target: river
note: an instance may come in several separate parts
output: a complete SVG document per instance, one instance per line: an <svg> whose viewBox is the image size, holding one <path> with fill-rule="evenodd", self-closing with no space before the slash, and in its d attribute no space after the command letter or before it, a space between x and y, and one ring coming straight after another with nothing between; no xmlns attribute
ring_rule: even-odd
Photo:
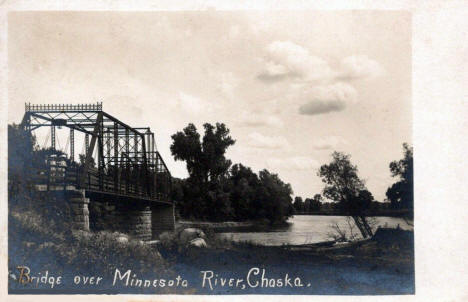
<svg viewBox="0 0 468 302"><path fill-rule="evenodd" d="M333 232L331 225L337 223L340 228L346 230L348 234L350 233L348 224L347 217L343 216L298 215L296 215L288 219L288 226L269 228L254 227L225 229L217 234L220 238L224 238L239 242L250 242L255 244L271 246L290 245L297 245L321 242L331 240L329 233ZM379 226L396 227L399 225L401 229L412 230L412 226L407 224L403 219L392 217L374 217L375 221L374 229ZM360 235L359 231L352 220L350 222L354 229L354 233Z"/></svg>

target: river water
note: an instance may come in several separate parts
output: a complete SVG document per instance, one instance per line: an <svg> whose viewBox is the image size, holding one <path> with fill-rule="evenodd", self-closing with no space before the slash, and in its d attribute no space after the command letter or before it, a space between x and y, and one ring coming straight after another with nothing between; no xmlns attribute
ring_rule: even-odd
<svg viewBox="0 0 468 302"><path fill-rule="evenodd" d="M288 219L288 225L286 226L271 228L251 227L247 228L239 228L225 229L216 236L238 242L249 242L261 245L273 246L288 245L297 245L321 242L332 240L329 234L334 232L330 225L337 224L342 229L347 231L348 236L350 228L348 224L347 217L343 216L330 216L308 215L297 215ZM394 227L399 227L406 230L411 230L414 228L409 225L401 218L389 217L373 217L375 222L374 229L379 226ZM359 230L355 226L351 218L350 222L354 232L360 236Z"/></svg>

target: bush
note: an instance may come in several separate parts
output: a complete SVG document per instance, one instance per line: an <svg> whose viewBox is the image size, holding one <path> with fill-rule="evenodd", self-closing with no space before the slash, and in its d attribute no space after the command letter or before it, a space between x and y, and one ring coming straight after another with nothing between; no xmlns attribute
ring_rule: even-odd
<svg viewBox="0 0 468 302"><path fill-rule="evenodd" d="M125 234L106 232L91 233L83 231L65 231L59 232L54 228L48 227L49 222L40 215L33 211L19 212L12 210L10 214L9 222L10 231L9 258L10 266L14 267L15 265L35 262L38 266L46 265L51 266L55 270L60 271L66 268L77 272L90 274L94 273L113 272L115 268L130 267L142 273L152 271L163 272L166 268L166 264L156 248L145 244L142 241L127 237ZM128 238L128 240L121 240L121 238Z"/></svg>

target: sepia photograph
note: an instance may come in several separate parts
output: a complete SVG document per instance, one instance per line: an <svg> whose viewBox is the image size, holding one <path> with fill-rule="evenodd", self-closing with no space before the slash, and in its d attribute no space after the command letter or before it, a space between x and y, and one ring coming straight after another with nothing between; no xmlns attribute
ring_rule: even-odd
<svg viewBox="0 0 468 302"><path fill-rule="evenodd" d="M234 295L415 295L415 214L419 211L414 205L412 71L412 15L409 11L385 10L272 10L219 11L210 9L199 11L8 11L8 95L8 294L13 295L57 294Z"/></svg>

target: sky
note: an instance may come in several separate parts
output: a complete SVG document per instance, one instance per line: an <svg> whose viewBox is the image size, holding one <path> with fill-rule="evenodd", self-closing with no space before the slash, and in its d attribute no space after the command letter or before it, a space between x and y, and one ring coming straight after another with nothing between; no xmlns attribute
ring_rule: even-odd
<svg viewBox="0 0 468 302"><path fill-rule="evenodd" d="M24 103L44 104L103 102L103 110L132 126L150 126L155 133L158 149L174 177L187 177L185 162L175 162L170 153L171 135L193 122L201 132L203 123L224 122L236 142L225 155L235 163L239 162L257 171L266 168L291 185L295 195L305 198L321 192L324 186L317 174L319 166L330 162L334 150L351 154L351 162L358 167L359 175L377 200L383 201L388 187L395 181L390 175L389 162L402 158L403 142L412 143L411 80L411 19L408 13L396 11L218 11L211 9L206 11L152 12L10 12L8 16L8 75L9 123L20 122L24 112Z"/></svg>

